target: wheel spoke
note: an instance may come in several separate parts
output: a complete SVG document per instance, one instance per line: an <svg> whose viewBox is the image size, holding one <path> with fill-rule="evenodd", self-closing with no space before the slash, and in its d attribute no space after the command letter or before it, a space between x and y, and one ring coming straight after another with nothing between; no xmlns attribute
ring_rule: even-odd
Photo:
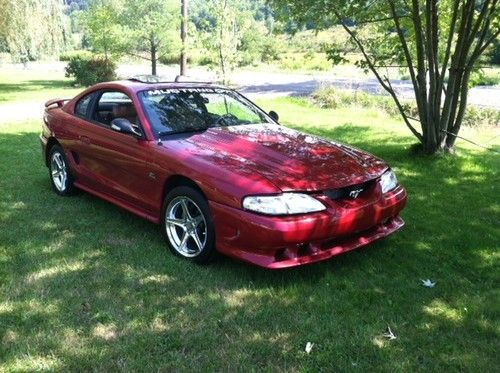
<svg viewBox="0 0 500 373"><path fill-rule="evenodd" d="M198 251L201 251L203 249L203 245L196 231L195 231L190 235L192 239L193 239L196 244L198 248Z"/></svg>
<svg viewBox="0 0 500 373"><path fill-rule="evenodd" d="M185 219L192 219L192 218L188 209L188 207L185 199L182 199L180 203L181 203L181 207L183 212L183 215Z"/></svg>
<svg viewBox="0 0 500 373"><path fill-rule="evenodd" d="M63 163L61 159L60 160L60 155L57 154L54 158L55 161L59 169L59 170L63 169Z"/></svg>
<svg viewBox="0 0 500 373"><path fill-rule="evenodd" d="M204 220L202 216L200 215L196 217L194 217L192 221L193 221L195 227L199 227L197 226Z"/></svg>
<svg viewBox="0 0 500 373"><path fill-rule="evenodd" d="M171 224L182 228L185 230L186 230L185 224L183 220L174 218L167 218L166 221L167 224Z"/></svg>
<svg viewBox="0 0 500 373"><path fill-rule="evenodd" d="M179 249L186 252L187 242L189 238L189 234L186 232L185 232L183 237L179 246Z"/></svg>

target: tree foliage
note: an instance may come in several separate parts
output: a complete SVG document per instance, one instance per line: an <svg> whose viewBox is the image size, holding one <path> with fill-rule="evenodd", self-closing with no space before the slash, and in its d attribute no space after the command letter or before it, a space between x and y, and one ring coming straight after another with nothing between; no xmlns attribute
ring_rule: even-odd
<svg viewBox="0 0 500 373"><path fill-rule="evenodd" d="M11 54L14 59L25 62L29 60L35 60L44 55L50 55L60 51L66 42L67 34L64 17L62 10L62 2L59 0L0 0L0 39Z"/></svg>
<svg viewBox="0 0 500 373"><path fill-rule="evenodd" d="M467 103L468 85L471 73L477 65L479 58L500 33L500 15L498 11L498 0L272 0L282 17L291 17L302 25L313 21L317 29L339 22L363 58L357 64L371 71L385 90L390 94L397 106L406 125L418 139L427 153L451 150L462 123ZM419 118L411 118L405 110L386 72L386 67L393 65L403 66L408 69L414 89ZM339 50L329 50L330 58L335 62L341 62L343 57ZM370 33L361 33L366 28L370 29ZM415 119L420 124L415 126Z"/></svg>
<svg viewBox="0 0 500 373"><path fill-rule="evenodd" d="M109 54L117 56L125 54L133 55L151 61L152 74L156 74L157 62L162 56L179 48L178 32L179 20L179 5L177 1L171 0L94 0L82 16L85 32L90 44L95 51L102 53L108 58Z"/></svg>
<svg viewBox="0 0 500 373"><path fill-rule="evenodd" d="M214 24L212 27L212 32L208 33L205 41L208 48L214 50L216 53L218 64L218 72L223 84L227 83L229 75L237 65L239 61L238 47L240 46L243 33L242 24L238 22L238 15L237 8L227 0L209 0L206 2L209 13L213 18Z"/></svg>
<svg viewBox="0 0 500 373"><path fill-rule="evenodd" d="M222 81L228 81L230 75L236 66L248 65L277 58L271 34L274 27L274 19L269 8L263 0L254 1L250 0L209 0L207 1L194 1L192 4L191 19L199 35L199 39L206 48L207 52L205 58L213 62Z"/></svg>
<svg viewBox="0 0 500 373"><path fill-rule="evenodd" d="M96 53L102 53L107 60L112 56L118 56L124 53L128 46L126 30L121 23L120 15L123 10L121 1L107 0L95 0L90 5L86 11L81 14L81 19L86 37L92 48Z"/></svg>
<svg viewBox="0 0 500 373"><path fill-rule="evenodd" d="M152 70L152 74L156 75L156 69L157 61L166 55L177 52L180 56L180 42L179 37L180 33L179 29L180 25L180 1L168 0L129 0L125 9L121 16L121 21L124 26L128 28L130 37L128 50L132 53L139 54L141 57L151 61ZM147 57L141 52L148 52Z"/></svg>

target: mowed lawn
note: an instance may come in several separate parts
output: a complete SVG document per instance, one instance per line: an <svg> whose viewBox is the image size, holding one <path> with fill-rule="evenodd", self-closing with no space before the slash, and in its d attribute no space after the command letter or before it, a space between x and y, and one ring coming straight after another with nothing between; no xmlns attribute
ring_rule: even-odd
<svg viewBox="0 0 500 373"><path fill-rule="evenodd" d="M47 169L43 166L38 139L40 120L0 123L0 371L15 372L39 370L58 371L240 371L255 370L282 371L375 371L446 370L491 371L497 369L500 327L499 256L500 231L499 179L499 154L469 145L459 139L457 155L428 158L410 155L409 148L414 140L401 122L372 110L355 109L321 110L295 98L258 102L263 108L278 110L285 125L361 147L390 162L409 192L409 203L403 214L406 224L403 230L366 248L318 264L273 272L224 258L209 266L193 265L168 253L157 226L83 192L71 198L57 197L50 189ZM479 130L465 129L462 135L500 150L497 129L488 128ZM390 341L382 336L388 325L398 338ZM420 280L429 278L437 283L434 288L423 288ZM309 354L304 351L307 342L315 343ZM46 100L54 94L48 84Z"/></svg>

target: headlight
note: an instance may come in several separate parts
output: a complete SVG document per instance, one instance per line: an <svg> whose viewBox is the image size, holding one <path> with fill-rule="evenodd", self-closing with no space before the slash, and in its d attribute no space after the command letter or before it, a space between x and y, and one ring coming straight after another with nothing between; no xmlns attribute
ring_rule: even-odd
<svg viewBox="0 0 500 373"><path fill-rule="evenodd" d="M398 183L395 175L393 171L391 170L387 170L381 177L380 182L382 190L382 194L388 192L396 187Z"/></svg>
<svg viewBox="0 0 500 373"><path fill-rule="evenodd" d="M296 193L284 193L280 195L266 196L249 196L244 198L242 203L244 209L264 214L273 215L284 215L316 212L325 210L326 208L320 201L306 194Z"/></svg>

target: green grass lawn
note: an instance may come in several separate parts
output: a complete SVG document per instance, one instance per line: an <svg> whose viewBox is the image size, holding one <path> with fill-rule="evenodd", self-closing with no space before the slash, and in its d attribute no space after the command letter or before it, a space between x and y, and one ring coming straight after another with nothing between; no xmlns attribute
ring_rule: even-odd
<svg viewBox="0 0 500 373"><path fill-rule="evenodd" d="M498 344L500 332L499 252L500 232L499 177L500 155L460 143L457 156L429 158L411 156L408 149L414 141L401 123L373 110L351 109L330 110L315 108L298 99L281 99L259 102L266 110L277 109L286 125L363 148L389 161L409 193L409 203L403 214L406 224L402 231L368 247L318 264L280 271L268 271L223 258L209 266L198 266L172 256L167 250L157 226L83 192L71 198L59 198L51 190L38 143L39 121L0 123L0 373L40 370L83 371L213 371L259 370L280 371L383 371L444 370L493 371L498 364ZM465 129L463 135L482 142L493 138L499 131L491 128L480 130ZM398 338L390 341L381 335L389 325ZM429 278L438 283L432 289L421 286L420 280ZM303 351L307 342L315 343L310 355ZM489 144L499 150L498 140Z"/></svg>
<svg viewBox="0 0 500 373"><path fill-rule="evenodd" d="M60 97L63 98L70 98L81 92L81 88L72 88L70 79L61 79L61 75L59 72L49 71L41 73L39 68L32 70L29 69L22 71L16 68L2 67L0 70L0 104L18 101L46 101L52 98Z"/></svg>

